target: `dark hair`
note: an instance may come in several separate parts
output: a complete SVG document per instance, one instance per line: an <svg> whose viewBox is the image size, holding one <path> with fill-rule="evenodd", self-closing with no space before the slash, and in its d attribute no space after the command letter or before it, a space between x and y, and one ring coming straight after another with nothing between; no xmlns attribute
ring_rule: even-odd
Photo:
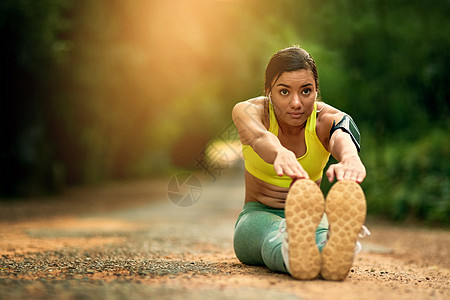
<svg viewBox="0 0 450 300"><path fill-rule="evenodd" d="M306 69L306 70L310 70L313 74L316 87L317 91L319 91L319 87L318 74L316 64L312 57L308 52L301 48L296 46L293 46L279 51L272 56L266 68L265 77L265 93L267 94L271 89L274 78L276 78L275 81L280 77L282 73Z"/></svg>

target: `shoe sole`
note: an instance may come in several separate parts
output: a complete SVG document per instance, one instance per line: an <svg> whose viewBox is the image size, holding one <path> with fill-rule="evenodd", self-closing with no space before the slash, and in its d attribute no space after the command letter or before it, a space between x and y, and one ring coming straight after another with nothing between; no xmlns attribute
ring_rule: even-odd
<svg viewBox="0 0 450 300"><path fill-rule="evenodd" d="M366 200L362 188L355 181L338 181L330 190L327 196L325 204L325 210L329 222L330 230L330 237L321 254L322 267L321 268L321 276L327 280L343 280L347 277L353 262L356 241L364 223L366 215Z"/></svg>
<svg viewBox="0 0 450 300"><path fill-rule="evenodd" d="M295 182L290 189L286 199L285 213L288 238L288 245L290 273L295 279L308 280L317 278L319 274L321 265L320 260L320 253L315 241L315 236L316 230L323 216L325 207L325 203L323 195L317 184L310 180L303 179Z"/></svg>

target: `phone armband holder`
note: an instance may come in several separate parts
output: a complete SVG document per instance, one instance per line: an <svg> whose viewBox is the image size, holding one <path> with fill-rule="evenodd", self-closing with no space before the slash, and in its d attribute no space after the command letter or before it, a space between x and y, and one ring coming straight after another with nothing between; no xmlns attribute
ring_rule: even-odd
<svg viewBox="0 0 450 300"><path fill-rule="evenodd" d="M345 115L341 120L341 121L336 124L333 120L333 125L330 131L330 139L332 135L336 130L340 129L349 134L359 153L360 149L360 133L358 128L353 120L349 115Z"/></svg>

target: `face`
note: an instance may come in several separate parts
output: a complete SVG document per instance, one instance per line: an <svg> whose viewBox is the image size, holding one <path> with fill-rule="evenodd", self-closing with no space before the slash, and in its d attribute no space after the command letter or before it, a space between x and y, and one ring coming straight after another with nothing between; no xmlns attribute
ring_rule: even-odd
<svg viewBox="0 0 450 300"><path fill-rule="evenodd" d="M316 97L316 88L313 73L309 70L299 70L295 71L282 73L276 82L272 82L271 98L273 105L275 114L280 124L291 126L299 126L304 125L311 114L313 110Z"/></svg>

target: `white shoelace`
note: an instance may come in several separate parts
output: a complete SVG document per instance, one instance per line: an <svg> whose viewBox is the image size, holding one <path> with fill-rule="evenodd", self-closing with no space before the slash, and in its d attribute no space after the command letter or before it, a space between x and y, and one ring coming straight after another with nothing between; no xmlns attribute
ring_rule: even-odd
<svg viewBox="0 0 450 300"><path fill-rule="evenodd" d="M286 220L284 219L282 219L279 225L279 227L277 235L276 235L269 240L269 242L273 242L274 241L283 234L286 230ZM363 238L371 235L371 233L365 225L362 225L361 230L361 231L358 235L359 238ZM362 246L360 242L358 241L357 240L355 247L355 253L353 254L357 255L362 250ZM328 241L324 241L322 244L326 243Z"/></svg>
<svg viewBox="0 0 450 300"><path fill-rule="evenodd" d="M276 235L269 240L269 242L273 242L274 241L283 234L286 230L286 220L284 219L282 219L279 225L279 227L277 235ZM371 235L371 233L365 225L362 225L361 230L361 231L358 235L359 238L363 238ZM362 249L362 246L360 242L358 241L357 241L355 246L355 250L354 254L356 255L359 254ZM323 244L327 242L328 241L325 241L321 243Z"/></svg>
<svg viewBox="0 0 450 300"><path fill-rule="evenodd" d="M358 236L361 238L363 238L367 236L370 236L371 234L371 233L365 225L362 225L361 231Z"/></svg>
<svg viewBox="0 0 450 300"><path fill-rule="evenodd" d="M370 236L371 234L367 227L364 224L361 229L361 232L358 234L359 238L363 238L367 236ZM362 249L362 246L360 242L358 241L357 240L355 247L355 255L359 254Z"/></svg>
<svg viewBox="0 0 450 300"><path fill-rule="evenodd" d="M269 242L273 242L274 241L286 231L286 220L284 219L283 218L279 225L279 230L278 228L279 232L274 237L269 240Z"/></svg>

